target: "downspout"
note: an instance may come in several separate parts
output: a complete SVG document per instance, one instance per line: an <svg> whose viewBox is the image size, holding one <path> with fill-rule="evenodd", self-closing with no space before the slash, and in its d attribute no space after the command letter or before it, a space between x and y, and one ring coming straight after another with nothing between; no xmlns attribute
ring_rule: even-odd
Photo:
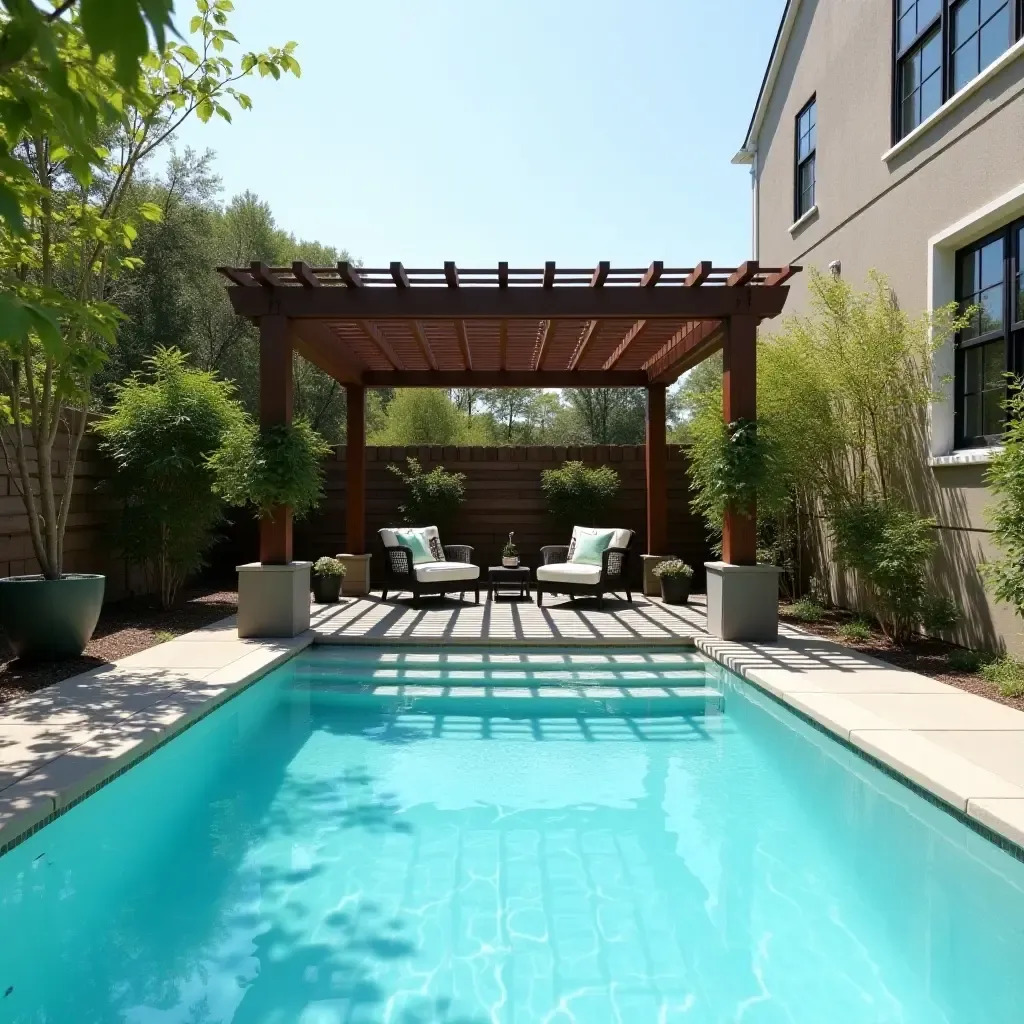
<svg viewBox="0 0 1024 1024"><path fill-rule="evenodd" d="M752 155L751 166L752 208L752 259L759 260L759 186L758 163L758 152L755 148Z"/></svg>

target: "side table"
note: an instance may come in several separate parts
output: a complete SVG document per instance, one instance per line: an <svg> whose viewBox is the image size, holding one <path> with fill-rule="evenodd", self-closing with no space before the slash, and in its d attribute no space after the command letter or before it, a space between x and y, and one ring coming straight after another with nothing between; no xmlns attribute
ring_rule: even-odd
<svg viewBox="0 0 1024 1024"><path fill-rule="evenodd" d="M529 600L530 594L530 568L525 566L513 568L501 566L490 566L488 570L488 599L491 600L502 591L516 590L520 599Z"/></svg>

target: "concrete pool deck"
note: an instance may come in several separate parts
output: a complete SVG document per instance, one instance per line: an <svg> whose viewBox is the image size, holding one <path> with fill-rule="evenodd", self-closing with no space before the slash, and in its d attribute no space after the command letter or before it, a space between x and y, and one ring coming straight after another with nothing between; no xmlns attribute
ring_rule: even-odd
<svg viewBox="0 0 1024 1024"><path fill-rule="evenodd" d="M617 646L692 645L711 658L958 811L1020 847L1024 847L1024 713L914 673L908 672L785 625L776 644L739 644L720 641L706 635L702 605L676 607L640 598L631 606L611 599L601 611L591 602L553 604L551 608L516 602L426 602L418 609L399 602L362 598L314 608L311 631L290 640L239 640L230 618L0 706L0 853L279 664L313 643L451 646L467 644L498 645Z"/></svg>

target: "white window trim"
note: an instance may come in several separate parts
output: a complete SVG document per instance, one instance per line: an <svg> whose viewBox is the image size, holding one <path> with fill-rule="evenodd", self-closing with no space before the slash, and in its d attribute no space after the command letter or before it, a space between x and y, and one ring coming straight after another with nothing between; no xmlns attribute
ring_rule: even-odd
<svg viewBox="0 0 1024 1024"><path fill-rule="evenodd" d="M1016 219L1024 213L1024 181L1013 189L968 215L928 240L928 292L930 308L935 310L955 301L955 255L958 250ZM951 337L937 349L932 360L932 388L944 397L929 406L929 464L933 466L975 464L987 462L998 448L965 449L955 450L953 377L955 367L954 344Z"/></svg>
<svg viewBox="0 0 1024 1024"><path fill-rule="evenodd" d="M1024 37L1015 43L917 126L882 155L881 160L887 163L904 151L932 128L939 121L946 116L1003 69L1019 57L1024 54Z"/></svg>
<svg viewBox="0 0 1024 1024"><path fill-rule="evenodd" d="M933 468L978 465L985 465L991 463L994 456L1004 450L1000 445L988 447L958 450L948 455L930 457L927 464Z"/></svg>
<svg viewBox="0 0 1024 1024"><path fill-rule="evenodd" d="M790 234L794 235L806 225L811 220L818 215L818 206L816 204L811 207L792 224L788 229Z"/></svg>

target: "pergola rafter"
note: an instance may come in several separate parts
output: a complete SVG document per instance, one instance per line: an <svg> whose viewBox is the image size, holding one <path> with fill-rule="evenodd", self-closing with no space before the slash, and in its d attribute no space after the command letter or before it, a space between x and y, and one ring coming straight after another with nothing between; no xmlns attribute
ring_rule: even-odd
<svg viewBox="0 0 1024 1024"><path fill-rule="evenodd" d="M346 386L349 403L349 441L361 447L365 387L646 387L648 394L648 553L663 553L666 545L665 390L676 378L715 351L724 349L723 406L727 420L756 417L756 332L758 323L781 313L796 266L764 267L752 259L737 267L716 267L704 260L693 267L669 267L657 260L642 268L617 268L605 260L590 268L560 267L550 260L541 267L459 267L449 260L440 268L408 268L398 261L385 268L360 267L343 260L334 267L314 268L299 260L284 268L253 261L248 267L221 267L235 311L259 323L261 331L261 422L268 424L291 420L289 356L294 349ZM361 505L347 512L350 551L364 552L364 458L349 451L348 501ZM753 516L726 515L723 549L726 562L754 564L756 535ZM291 520L285 509L261 524L261 558L266 563L291 559Z"/></svg>

